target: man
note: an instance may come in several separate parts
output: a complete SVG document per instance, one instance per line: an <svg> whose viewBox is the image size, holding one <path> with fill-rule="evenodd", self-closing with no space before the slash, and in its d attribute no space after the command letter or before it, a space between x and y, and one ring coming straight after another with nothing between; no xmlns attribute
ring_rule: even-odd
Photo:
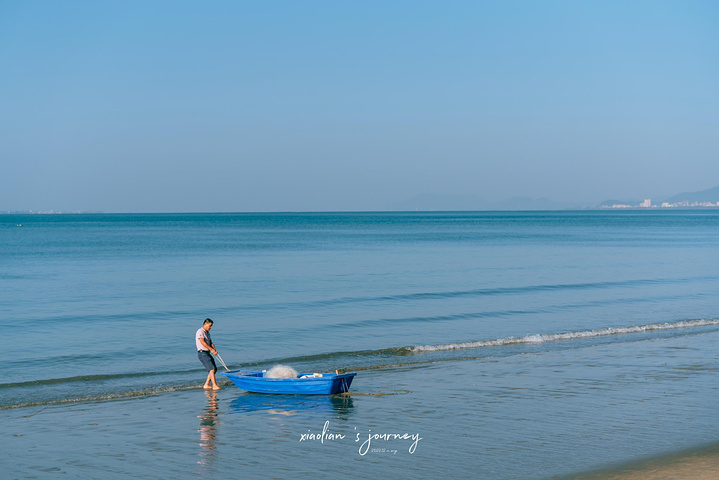
<svg viewBox="0 0 719 480"><path fill-rule="evenodd" d="M213 325L213 320L206 318L202 327L196 331L196 343L199 359L208 371L208 375L203 388L208 389L219 390L220 388L217 384L215 376L217 369L214 359L212 355L217 355L217 351L211 339L210 332Z"/></svg>

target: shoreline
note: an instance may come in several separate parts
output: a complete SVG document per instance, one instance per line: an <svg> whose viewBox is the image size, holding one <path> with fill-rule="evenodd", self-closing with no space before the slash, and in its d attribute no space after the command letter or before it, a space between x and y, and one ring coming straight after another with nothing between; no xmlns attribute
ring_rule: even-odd
<svg viewBox="0 0 719 480"><path fill-rule="evenodd" d="M563 480L713 480L719 478L719 442L708 446L684 450L677 452L624 463L603 469L560 477L554 477Z"/></svg>
<svg viewBox="0 0 719 480"><path fill-rule="evenodd" d="M665 207L658 206L644 207L637 206L625 207L602 207L598 206L577 208L539 209L541 208L519 209L406 209L395 210L391 209L365 210L275 210L263 211L259 210L195 211L102 211L96 210L56 211L52 210L42 211L23 210L17 211L0 211L0 216L71 216L76 215L119 216L139 215L137 216L153 215L262 215L323 215L362 214L464 214L473 213L478 214L533 213L568 213L609 212L620 213L624 212L651 211L655 212L660 211L709 211L714 213L719 209L718 205L706 206L696 205L698 206L687 206Z"/></svg>

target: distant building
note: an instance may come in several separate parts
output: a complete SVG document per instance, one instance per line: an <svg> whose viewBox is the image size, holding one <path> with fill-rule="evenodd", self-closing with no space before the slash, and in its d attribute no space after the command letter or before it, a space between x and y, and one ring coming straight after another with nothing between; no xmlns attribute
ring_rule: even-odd
<svg viewBox="0 0 719 480"><path fill-rule="evenodd" d="M643 208L650 208L652 205L651 199L646 199L642 202L641 202L639 206Z"/></svg>

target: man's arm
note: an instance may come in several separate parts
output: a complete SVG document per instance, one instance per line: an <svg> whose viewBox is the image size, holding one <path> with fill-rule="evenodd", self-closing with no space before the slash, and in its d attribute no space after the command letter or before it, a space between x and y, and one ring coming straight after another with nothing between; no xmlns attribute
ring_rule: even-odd
<svg viewBox="0 0 719 480"><path fill-rule="evenodd" d="M211 351L213 355L216 355L217 354L217 350L215 349L214 344L210 344L209 346L204 338L199 338L200 343L206 348Z"/></svg>

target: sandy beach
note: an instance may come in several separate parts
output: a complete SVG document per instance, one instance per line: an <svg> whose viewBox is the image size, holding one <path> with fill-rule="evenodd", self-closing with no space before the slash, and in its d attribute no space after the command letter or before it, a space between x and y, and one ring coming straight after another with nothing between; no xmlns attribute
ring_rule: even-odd
<svg viewBox="0 0 719 480"><path fill-rule="evenodd" d="M670 455L631 463L604 470L583 474L565 477L566 480L714 480L719 478L719 445L714 445L706 448L685 451Z"/></svg>

